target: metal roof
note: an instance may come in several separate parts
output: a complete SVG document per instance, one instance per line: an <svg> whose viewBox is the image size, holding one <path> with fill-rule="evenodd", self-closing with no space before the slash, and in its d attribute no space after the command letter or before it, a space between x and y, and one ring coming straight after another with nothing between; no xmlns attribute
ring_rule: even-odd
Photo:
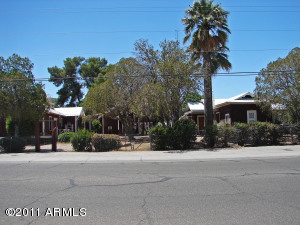
<svg viewBox="0 0 300 225"><path fill-rule="evenodd" d="M213 102L213 107L216 108L220 107L227 104L251 104L255 103L255 101L254 99L250 99L253 98L254 96L250 92L246 92L236 96L232 97L228 99L214 99ZM196 102L198 103L192 102L188 103L188 111L192 112L190 113L200 112L204 112L204 100L201 100L201 102ZM251 98L244 98L249 95Z"/></svg>
<svg viewBox="0 0 300 225"><path fill-rule="evenodd" d="M62 108L54 108L54 110L60 113L64 116L68 117L72 117L77 116L77 117L82 116L84 116L83 108L81 107L64 107Z"/></svg>

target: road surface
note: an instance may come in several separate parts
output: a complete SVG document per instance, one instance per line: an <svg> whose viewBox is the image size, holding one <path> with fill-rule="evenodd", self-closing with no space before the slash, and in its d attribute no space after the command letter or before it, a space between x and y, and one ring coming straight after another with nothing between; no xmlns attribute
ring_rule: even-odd
<svg viewBox="0 0 300 225"><path fill-rule="evenodd" d="M281 158L210 160L163 162L132 162L100 163L58 163L38 162L34 163L18 162L0 162L0 224L37 224L101 224L105 225L154 224L162 225L173 224L181 225L190 224L277 224L300 224L300 157ZM5 214L15 214L9 217Z"/></svg>

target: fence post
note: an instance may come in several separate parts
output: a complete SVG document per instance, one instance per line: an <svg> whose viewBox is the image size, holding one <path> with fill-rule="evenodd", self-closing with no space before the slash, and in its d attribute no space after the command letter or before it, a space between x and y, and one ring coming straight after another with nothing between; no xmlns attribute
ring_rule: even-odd
<svg viewBox="0 0 300 225"><path fill-rule="evenodd" d="M154 150L152 148L152 132L150 132L149 135L150 149L150 150Z"/></svg>
<svg viewBox="0 0 300 225"><path fill-rule="evenodd" d="M56 136L57 132L56 129L57 129L55 121L52 121L52 151L57 151L57 134Z"/></svg>
<svg viewBox="0 0 300 225"><path fill-rule="evenodd" d="M39 126L39 122L36 122L35 125L35 151L38 152L40 151L40 139Z"/></svg>

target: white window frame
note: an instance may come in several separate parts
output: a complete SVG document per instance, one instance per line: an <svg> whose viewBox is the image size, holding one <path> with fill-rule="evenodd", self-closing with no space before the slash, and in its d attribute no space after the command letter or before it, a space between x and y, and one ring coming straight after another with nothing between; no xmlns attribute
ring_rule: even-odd
<svg viewBox="0 0 300 225"><path fill-rule="evenodd" d="M257 110L247 110L247 122L248 124L253 122L257 122ZM252 114L254 114L254 118L250 118L250 114L254 113Z"/></svg>

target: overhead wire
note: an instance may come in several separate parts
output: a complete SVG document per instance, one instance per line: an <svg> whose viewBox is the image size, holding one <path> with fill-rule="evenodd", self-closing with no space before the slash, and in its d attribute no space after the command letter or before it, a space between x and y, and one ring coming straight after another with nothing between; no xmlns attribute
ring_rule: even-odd
<svg viewBox="0 0 300 225"><path fill-rule="evenodd" d="M112 78L120 78L123 76L119 75L116 75L112 77L107 76L95 77L67 77L47 78L35 78L31 80L33 80L37 82L52 82L56 80L67 80L72 79L76 80L97 79L104 79L104 80ZM212 76L214 77L243 77L256 76L260 75L260 72L230 72L226 73L217 73ZM202 78L209 75L201 73L194 73L192 74L161 74L157 76L160 77L181 77L188 76L197 78ZM22 81L26 81L30 80L32 79L25 78L11 78L1 79L0 77L0 82L15 81L15 82ZM149 77L153 75L148 74L144 74L142 75L126 75L126 77L131 78L136 78ZM294 70L292 71L266 71L264 72L270 73L277 72L281 73L296 72L300 72L295 70Z"/></svg>

